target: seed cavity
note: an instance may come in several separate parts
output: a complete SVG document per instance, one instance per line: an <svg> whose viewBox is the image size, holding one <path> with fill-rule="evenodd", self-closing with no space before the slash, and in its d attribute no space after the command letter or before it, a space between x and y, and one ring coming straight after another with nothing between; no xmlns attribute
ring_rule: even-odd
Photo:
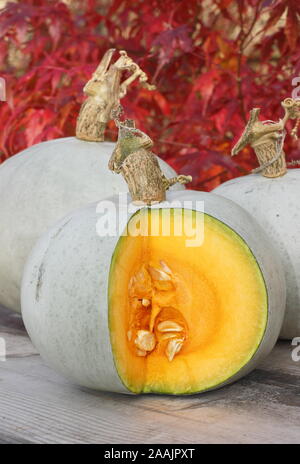
<svg viewBox="0 0 300 464"><path fill-rule="evenodd" d="M182 348L184 340L182 339L173 339L168 342L165 353L167 357L170 362L174 359L175 355L179 353L179 352Z"/></svg>
<svg viewBox="0 0 300 464"><path fill-rule="evenodd" d="M160 322L157 326L157 330L161 332L180 332L184 330L182 326L181 326L177 323L176 322L167 320L167 321Z"/></svg>
<svg viewBox="0 0 300 464"><path fill-rule="evenodd" d="M139 350L145 351L148 352L152 351L155 347L156 343L156 341L155 337L153 333L147 330L138 330L136 339L135 340L135 344Z"/></svg>
<svg viewBox="0 0 300 464"><path fill-rule="evenodd" d="M127 334L127 338L136 355L140 357L147 357L157 347L157 353L166 355L167 359L171 362L180 351L187 338L188 327L182 314L177 307L177 300L176 291L177 285L174 274L165 261L160 260L158 265L155 263L143 263L130 278L128 288L130 311L129 325Z"/></svg>

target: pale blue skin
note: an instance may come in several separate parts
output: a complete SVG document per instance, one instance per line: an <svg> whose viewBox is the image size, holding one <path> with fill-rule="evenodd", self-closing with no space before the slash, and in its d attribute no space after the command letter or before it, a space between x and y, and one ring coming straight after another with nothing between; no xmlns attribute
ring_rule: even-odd
<svg viewBox="0 0 300 464"><path fill-rule="evenodd" d="M110 264L119 237L99 237L96 233L96 226L99 216L96 211L96 204L92 204L71 214L54 226L36 244L26 265L22 286L22 313L25 325L34 344L45 360L57 370L79 385L95 389L125 393L129 393L117 374L111 349L108 322L108 304L107 299ZM231 383L254 369L260 361L266 357L273 347L278 337L283 318L285 305L285 281L281 264L276 252L262 228L253 220L249 214L233 202L213 194L185 190L181 192L170 192L168 200L204 201L205 212L227 224L246 241L257 261L264 277L268 296L268 320L264 337L252 359L235 375L221 385ZM152 208L170 208L170 203L164 202ZM116 203L118 198L114 197L109 199ZM131 214L125 217L126 224Z"/></svg>
<svg viewBox="0 0 300 464"><path fill-rule="evenodd" d="M121 175L117 175L108 170L108 161L116 144L103 142L88 142L79 140L74 137L69 137L41 143L33 146L10 158L0 166L0 216L1 220L0 237L0 304L20 312L20 288L22 275L25 262L37 239L53 224L70 212L87 204L118 193L128 191L127 185ZM177 176L175 172L164 160L159 160L162 170L167 177ZM185 188L179 184L171 188L177 190Z"/></svg>
<svg viewBox="0 0 300 464"><path fill-rule="evenodd" d="M214 192L234 201L247 210L261 225L268 235L270 240L278 252L284 267L287 285L287 297L286 312L280 336L285 339L291 339L295 337L300 337L300 210L299 206L300 190L300 169L290 169L284 176L271 179L258 174L253 174L228 181L216 188Z"/></svg>

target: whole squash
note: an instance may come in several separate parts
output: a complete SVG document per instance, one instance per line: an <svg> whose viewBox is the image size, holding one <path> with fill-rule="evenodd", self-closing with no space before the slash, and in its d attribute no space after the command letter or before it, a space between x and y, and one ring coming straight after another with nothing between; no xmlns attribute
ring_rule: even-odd
<svg viewBox="0 0 300 464"><path fill-rule="evenodd" d="M284 118L277 123L271 123L265 124L258 119L259 109L252 110L248 124L241 138L232 151L233 156L247 144L252 145L260 162L261 166L255 173L228 181L217 187L214 192L234 201L246 209L262 226L280 255L285 271L287 286L287 295L286 312L280 336L284 339L291 339L300 335L300 252L298 235L300 228L299 200L300 194L300 169L287 169L284 151L283 152L284 127L288 118L295 118L299 113L299 102L289 98L284 100L282 104L285 109Z"/></svg>

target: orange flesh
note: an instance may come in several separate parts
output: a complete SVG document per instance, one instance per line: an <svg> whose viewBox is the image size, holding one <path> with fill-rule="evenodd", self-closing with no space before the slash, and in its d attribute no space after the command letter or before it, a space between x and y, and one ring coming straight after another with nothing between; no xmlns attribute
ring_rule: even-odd
<svg viewBox="0 0 300 464"><path fill-rule="evenodd" d="M197 220L203 221L204 241L194 246L188 246L191 237L183 233L176 237L174 227L182 217L183 209L168 209L171 234L162 236L162 210L142 209L130 219L128 227L151 222L152 227L145 225L149 236L121 236L111 263L109 291L109 316L112 348L119 376L128 389L134 392L151 392L177 394L195 393L215 386L230 378L249 361L257 349L263 336L267 321L267 295L264 280L256 260L245 242L230 228L211 216L193 211L186 221L190 221L190 226L195 226ZM180 339L181 348L171 361L166 353L170 339L164 339L166 335L158 330L158 324L165 321L175 322L182 328L182 332L171 334L176 339ZM146 330L154 335L156 344L154 350L144 353L136 345L138 330ZM165 263L172 279L160 280L151 274L151 269L165 270ZM143 306L142 299L151 301L148 307ZM151 235L155 228L160 228L160 234Z"/></svg>

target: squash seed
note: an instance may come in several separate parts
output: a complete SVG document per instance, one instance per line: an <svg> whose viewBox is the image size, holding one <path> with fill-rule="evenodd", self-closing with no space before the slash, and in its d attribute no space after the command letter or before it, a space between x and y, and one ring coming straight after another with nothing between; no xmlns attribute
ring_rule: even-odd
<svg viewBox="0 0 300 464"><path fill-rule="evenodd" d="M170 281L171 279L171 277L165 272L159 269L154 268L151 266L149 266L149 272L153 280L164 281Z"/></svg>
<svg viewBox="0 0 300 464"><path fill-rule="evenodd" d="M161 342L162 341L169 339L176 338L177 338L178 334L176 333L166 333L164 334L160 337Z"/></svg>
<svg viewBox="0 0 300 464"><path fill-rule="evenodd" d="M148 299L144 298L142 300L142 304L144 307L148 307L151 303L152 302Z"/></svg>
<svg viewBox="0 0 300 464"><path fill-rule="evenodd" d="M137 349L136 350L136 355L138 356L142 356L140 357L145 356L147 355L147 352L143 350Z"/></svg>
<svg viewBox="0 0 300 464"><path fill-rule="evenodd" d="M156 344L156 340L154 334L147 330L139 330L137 333L137 337L135 340L135 344L137 348L143 351L149 352L153 350L154 349Z"/></svg>
<svg viewBox="0 0 300 464"><path fill-rule="evenodd" d="M181 326L177 323L173 321L167 321L169 320L161 322L157 325L157 330L161 332L179 332L183 331L183 327Z"/></svg>
<svg viewBox="0 0 300 464"><path fill-rule="evenodd" d="M166 271L166 273L171 275L173 274L169 267L167 265L163 260L160 260L160 263L161 267L165 273Z"/></svg>
<svg viewBox="0 0 300 464"><path fill-rule="evenodd" d="M174 359L175 355L180 351L183 345L183 339L171 339L167 345L166 350L165 352L170 362Z"/></svg>

